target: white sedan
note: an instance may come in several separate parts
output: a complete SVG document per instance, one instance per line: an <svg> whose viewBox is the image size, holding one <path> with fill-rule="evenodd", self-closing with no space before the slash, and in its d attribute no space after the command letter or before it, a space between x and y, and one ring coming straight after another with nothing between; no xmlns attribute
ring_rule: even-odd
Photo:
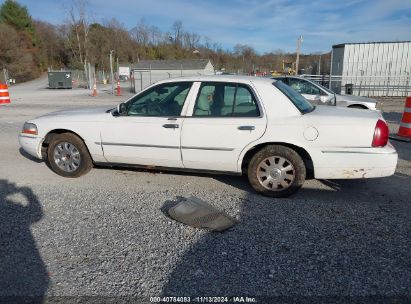
<svg viewBox="0 0 411 304"><path fill-rule="evenodd" d="M247 174L250 183L257 192L274 197L285 197L297 191L303 184L306 178L335 179L367 178L389 176L395 172L398 157L395 149L388 141L388 127L378 111L357 111L353 109L322 106L313 106L298 93L280 81L264 78L229 76L198 76L160 81L112 109L102 108L73 110L51 113L26 122L19 137L20 144L26 152L38 158L46 160L54 172L65 177L78 177L86 173L95 165L138 166L225 173L230 174Z"/></svg>
<svg viewBox="0 0 411 304"><path fill-rule="evenodd" d="M295 76L278 76L271 79L280 80L290 86L313 104L334 105L342 107L347 107L361 109L365 109L376 110L377 100L370 98L361 96L349 95L342 95L336 94L329 89L319 84L304 78Z"/></svg>

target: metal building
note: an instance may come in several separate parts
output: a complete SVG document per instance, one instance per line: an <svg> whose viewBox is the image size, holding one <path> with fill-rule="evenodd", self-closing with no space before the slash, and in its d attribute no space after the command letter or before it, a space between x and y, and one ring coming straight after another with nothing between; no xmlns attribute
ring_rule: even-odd
<svg viewBox="0 0 411 304"><path fill-rule="evenodd" d="M214 68L209 59L198 59L194 60L140 60L131 70L131 88L132 92L138 92L150 85L160 80L177 77L201 75L210 75L214 74Z"/></svg>
<svg viewBox="0 0 411 304"><path fill-rule="evenodd" d="M336 92L341 93L351 93L355 95L372 96L406 96L410 94L411 90L411 83L410 79L411 69L411 41L400 41L396 42L380 42L358 43L345 43L332 46L331 65L330 73L332 78L330 87Z"/></svg>

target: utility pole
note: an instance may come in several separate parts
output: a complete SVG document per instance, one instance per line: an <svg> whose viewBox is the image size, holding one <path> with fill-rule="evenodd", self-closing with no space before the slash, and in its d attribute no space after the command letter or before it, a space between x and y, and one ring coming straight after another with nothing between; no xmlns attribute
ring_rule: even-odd
<svg viewBox="0 0 411 304"><path fill-rule="evenodd" d="M321 75L321 53L319 56L318 71L318 75Z"/></svg>
<svg viewBox="0 0 411 304"><path fill-rule="evenodd" d="M332 83L331 85L332 80L333 64L333 52L334 48L332 48L331 52L330 67L329 79L329 83L328 87L331 91Z"/></svg>
<svg viewBox="0 0 411 304"><path fill-rule="evenodd" d="M89 85L89 89L92 89L92 76L91 69L91 65L89 61L87 61L88 67L88 73ZM94 84L94 81L93 82Z"/></svg>
<svg viewBox="0 0 411 304"><path fill-rule="evenodd" d="M110 50L110 77L111 85L112 89L111 92L114 96L114 83L113 66L113 50Z"/></svg>
<svg viewBox="0 0 411 304"><path fill-rule="evenodd" d="M89 74L87 70L87 63L85 59L84 62L84 73L87 85L87 88L89 88Z"/></svg>
<svg viewBox="0 0 411 304"><path fill-rule="evenodd" d="M301 50L301 45L303 41L303 37L301 34L297 40L297 47L296 68L295 74L298 75L299 63L299 58Z"/></svg>
<svg viewBox="0 0 411 304"><path fill-rule="evenodd" d="M3 68L4 78L5 84L9 85L8 73L6 68Z"/></svg>

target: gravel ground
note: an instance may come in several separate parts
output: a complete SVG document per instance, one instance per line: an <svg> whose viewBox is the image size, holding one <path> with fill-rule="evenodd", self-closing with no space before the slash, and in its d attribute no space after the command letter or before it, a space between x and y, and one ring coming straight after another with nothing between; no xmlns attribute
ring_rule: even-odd
<svg viewBox="0 0 411 304"><path fill-rule="evenodd" d="M163 296L254 296L261 302L287 301L295 297L296 301L333 302L338 296L344 302L351 301L370 302L411 301L411 255L410 244L411 202L411 143L393 142L400 156L397 172L393 177L367 180L307 181L300 192L288 199L271 199L255 194L243 177L96 168L85 176L77 179L65 179L52 173L43 162L37 161L20 152L17 135L24 121L41 114L65 108L114 105L128 96L114 97L103 91L96 97L90 97L86 90L44 90L46 79L11 87L12 104L0 106L0 302L7 296L37 295L40 301L45 297L52 302L60 297L96 296L99 301L129 297L137 302L149 302L149 297ZM161 210L163 205L191 195L203 199L237 219L238 224L224 233L214 233L185 226L166 217ZM392 131L396 132L403 108L404 102L384 100L381 107Z"/></svg>

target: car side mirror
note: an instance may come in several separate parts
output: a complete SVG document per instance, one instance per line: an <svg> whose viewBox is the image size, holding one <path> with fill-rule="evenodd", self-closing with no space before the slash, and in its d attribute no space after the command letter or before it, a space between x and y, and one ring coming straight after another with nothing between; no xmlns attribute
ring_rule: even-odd
<svg viewBox="0 0 411 304"><path fill-rule="evenodd" d="M117 111L120 116L128 114L127 113L127 105L124 103L119 103L121 104L117 105Z"/></svg>
<svg viewBox="0 0 411 304"><path fill-rule="evenodd" d="M319 99L322 103L326 103L329 99L329 96L327 96L321 95L319 98Z"/></svg>

